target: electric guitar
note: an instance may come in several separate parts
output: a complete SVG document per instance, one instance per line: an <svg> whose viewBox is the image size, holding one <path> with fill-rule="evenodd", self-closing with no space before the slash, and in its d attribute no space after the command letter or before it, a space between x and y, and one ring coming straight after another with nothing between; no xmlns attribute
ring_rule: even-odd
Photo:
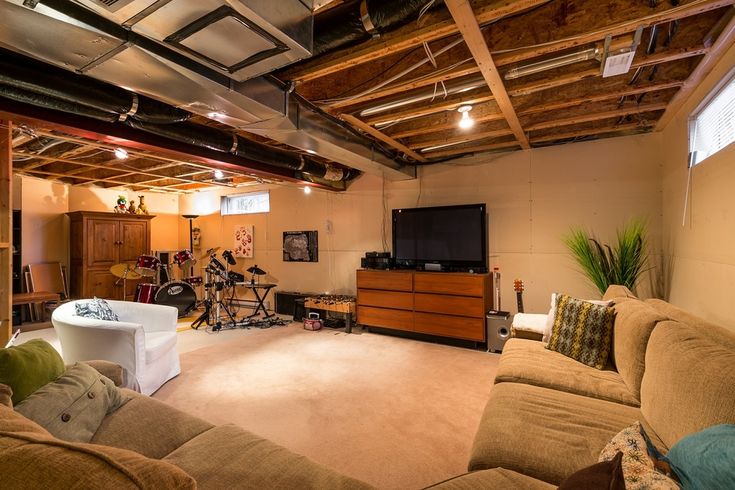
<svg viewBox="0 0 735 490"><path fill-rule="evenodd" d="M524 288L523 281L517 278L514 282L514 290L516 293L518 313L523 313L524 311L523 300L522 295Z"/></svg>

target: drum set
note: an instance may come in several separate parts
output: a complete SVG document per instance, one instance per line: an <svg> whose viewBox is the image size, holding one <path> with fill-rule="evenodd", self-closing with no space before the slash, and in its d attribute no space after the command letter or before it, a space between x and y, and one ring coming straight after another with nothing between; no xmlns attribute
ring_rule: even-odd
<svg viewBox="0 0 735 490"><path fill-rule="evenodd" d="M190 250L182 250L170 255L171 262L167 264L162 263L160 259L153 255L140 255L135 263L123 263L115 265L110 268L111 273L124 281L124 290L127 290L126 281L144 278L144 282L137 283L134 299L135 302L159 304L177 307L179 317L185 316L197 307L197 297L195 288L202 285L204 281L201 276L195 276L185 277L180 280L175 279L173 273L173 265L175 264L185 273L190 270L197 261Z"/></svg>

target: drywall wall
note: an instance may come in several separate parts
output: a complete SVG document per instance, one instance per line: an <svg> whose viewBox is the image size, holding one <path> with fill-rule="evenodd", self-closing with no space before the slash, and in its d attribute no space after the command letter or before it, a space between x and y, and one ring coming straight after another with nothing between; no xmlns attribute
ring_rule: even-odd
<svg viewBox="0 0 735 490"><path fill-rule="evenodd" d="M663 135L664 170L663 175L663 251L670 259L670 302L709 320L735 330L735 311L732 307L732 293L735 287L735 195L732 188L735 183L735 143L729 146L692 168L689 203L686 209L684 204L688 178L688 117L719 82L733 72L735 65L735 45L723 57L665 129Z"/></svg>
<svg viewBox="0 0 735 490"><path fill-rule="evenodd" d="M68 232L68 221L64 213L68 212L69 192L69 186L61 183L29 177L22 177L20 184L22 219L22 242L21 259L24 266L30 263L47 262L59 262L68 266L68 253L69 247Z"/></svg>
<svg viewBox="0 0 735 490"><path fill-rule="evenodd" d="M614 237L615 230L633 216L648 219L654 251L659 247L661 223L661 184L660 134L648 134L490 156L419 168L420 179L392 183L375 176L364 176L343 193L331 193L317 190L307 195L294 186L263 186L271 195L271 213L219 217L220 192L201 193L180 197L180 212L203 215L193 222L202 230L201 250L216 246L232 248L234 225L251 224L255 226L255 257L239 260L235 270L242 271L255 263L270 273L266 279L277 283L280 290L355 294L355 272L365 251L391 249L390 213L392 208L484 202L488 204L490 265L501 268L503 307L515 311L512 283L515 277L524 280L526 287L525 302L527 311L547 311L550 292L560 291L583 297L594 297L599 295L579 273L565 250L560 238L574 225L586 226L605 241ZM283 231L317 230L319 234L319 263L283 262L282 257L282 237ZM180 220L180 243L188 242L188 223ZM230 192L249 192L256 188Z"/></svg>

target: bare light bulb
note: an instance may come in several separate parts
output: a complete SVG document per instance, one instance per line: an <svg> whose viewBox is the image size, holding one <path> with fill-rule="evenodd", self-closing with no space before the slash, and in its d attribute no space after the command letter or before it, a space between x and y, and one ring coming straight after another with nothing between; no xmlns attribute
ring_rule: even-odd
<svg viewBox="0 0 735 490"><path fill-rule="evenodd" d="M468 129L473 127L475 121L470 117L469 113L472 109L472 106L468 105L463 105L457 109L462 115L462 116L458 124L459 128L464 129Z"/></svg>
<svg viewBox="0 0 735 490"><path fill-rule="evenodd" d="M114 153L115 157L122 160L128 158L128 153L125 149L121 148L115 148Z"/></svg>
<svg viewBox="0 0 735 490"><path fill-rule="evenodd" d="M217 179L221 179L224 177L224 173L219 169L215 169L214 172L214 178Z"/></svg>
<svg viewBox="0 0 735 490"><path fill-rule="evenodd" d="M308 195L309 194L312 192L311 187L307 186L306 185L303 189L304 193Z"/></svg>

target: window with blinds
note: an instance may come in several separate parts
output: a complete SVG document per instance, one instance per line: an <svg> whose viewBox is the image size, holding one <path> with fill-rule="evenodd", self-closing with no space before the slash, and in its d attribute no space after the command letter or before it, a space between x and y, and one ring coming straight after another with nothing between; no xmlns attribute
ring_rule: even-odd
<svg viewBox="0 0 735 490"><path fill-rule="evenodd" d="M693 114L690 123L690 166L696 165L735 141L735 76L732 76L710 99Z"/></svg>
<svg viewBox="0 0 735 490"><path fill-rule="evenodd" d="M256 192L252 193L224 196L221 199L221 215L253 214L258 213L266 213L270 211L269 198L269 192Z"/></svg>

